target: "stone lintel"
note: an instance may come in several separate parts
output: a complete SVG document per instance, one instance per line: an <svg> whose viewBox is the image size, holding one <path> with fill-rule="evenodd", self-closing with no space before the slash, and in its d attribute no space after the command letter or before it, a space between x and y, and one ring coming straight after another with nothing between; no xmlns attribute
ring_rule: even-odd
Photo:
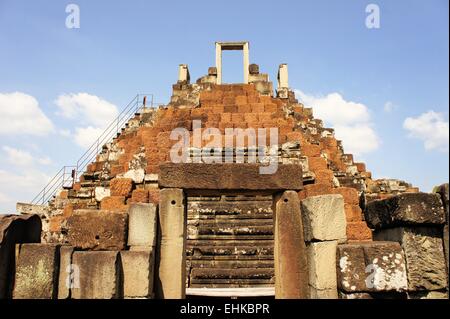
<svg viewBox="0 0 450 319"><path fill-rule="evenodd" d="M246 163L233 163L215 164L193 163L165 163L160 165L160 169L159 184L160 188L202 189L207 190L215 189L226 190L270 190L274 192L284 190L301 190L303 187L301 166L288 164L280 165L274 174L260 174L260 164Z"/></svg>

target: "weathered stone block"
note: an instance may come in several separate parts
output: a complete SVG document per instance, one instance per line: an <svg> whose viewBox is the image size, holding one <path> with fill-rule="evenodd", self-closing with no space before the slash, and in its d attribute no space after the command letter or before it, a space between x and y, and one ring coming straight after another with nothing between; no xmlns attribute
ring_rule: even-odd
<svg viewBox="0 0 450 319"><path fill-rule="evenodd" d="M259 66L256 64L250 64L249 67L249 74L254 75L260 74L259 73Z"/></svg>
<svg viewBox="0 0 450 319"><path fill-rule="evenodd" d="M309 288L308 283L309 279L308 268L307 251L304 238L303 225L300 209L300 203L297 193L293 191L286 191L274 197L274 253L275 261L274 265L275 271L275 297L279 299L307 299L309 295Z"/></svg>
<svg viewBox="0 0 450 319"><path fill-rule="evenodd" d="M96 187L94 191L95 195L95 197L96 201L100 202L106 197L107 197L111 196L111 192L109 188L101 187Z"/></svg>
<svg viewBox="0 0 450 319"><path fill-rule="evenodd" d="M121 250L125 248L127 239L127 214L125 213L97 210L76 210L67 222L68 232L68 240L70 244L76 248L82 249L103 250Z"/></svg>
<svg viewBox="0 0 450 319"><path fill-rule="evenodd" d="M73 299L114 299L122 297L122 290L121 269L119 253L116 251L89 251L83 252L77 251L73 253L73 263L79 271L79 288L71 288L71 294Z"/></svg>
<svg viewBox="0 0 450 319"><path fill-rule="evenodd" d="M408 294L408 298L411 299L444 299L448 300L449 296L447 291L421 291L419 292L409 292Z"/></svg>
<svg viewBox="0 0 450 319"><path fill-rule="evenodd" d="M182 189L169 189L160 190L160 199L158 212L159 220L159 254L156 259L157 283L156 281L155 291L157 298L162 298L181 299L185 298L185 291L186 269L185 265L186 255L185 247L186 245L186 229L187 217L186 208L184 204L184 194Z"/></svg>
<svg viewBox="0 0 450 319"><path fill-rule="evenodd" d="M107 197L104 197L101 202L100 207L102 210L106 210L123 211L127 210L127 206L125 204L125 197L123 196L111 196Z"/></svg>
<svg viewBox="0 0 450 319"><path fill-rule="evenodd" d="M37 215L0 215L0 299L11 298L14 275L15 253L15 245L18 243L39 243L41 236L41 218Z"/></svg>
<svg viewBox="0 0 450 319"><path fill-rule="evenodd" d="M111 195L114 196L123 196L127 197L131 192L133 185L133 180L130 178L115 178L111 180L110 185Z"/></svg>
<svg viewBox="0 0 450 319"><path fill-rule="evenodd" d="M406 261L403 251L398 243L390 242L380 242L376 243L369 243L363 246L366 268L365 270L367 274L366 283L372 287L371 291L389 291L393 290L398 291L403 291L407 289Z"/></svg>
<svg viewBox="0 0 450 319"><path fill-rule="evenodd" d="M149 298L153 295L154 257L153 250L148 250L144 251L120 251L123 273L123 280L124 298Z"/></svg>
<svg viewBox="0 0 450 319"><path fill-rule="evenodd" d="M133 180L134 183L139 184L143 182L144 180L145 174L145 170L141 168L137 168L139 169L132 169L126 172L124 175L125 178L129 178Z"/></svg>
<svg viewBox="0 0 450 319"><path fill-rule="evenodd" d="M322 295L328 299L331 298L337 298L337 288L336 265L336 257L337 241L328 241L324 242L319 242L309 243L307 246L309 269L309 284L313 289L318 297Z"/></svg>
<svg viewBox="0 0 450 319"><path fill-rule="evenodd" d="M446 220L448 224L449 212L449 184L447 183L439 186L434 189L434 192L439 194L444 205L444 208L446 212Z"/></svg>
<svg viewBox="0 0 450 319"><path fill-rule="evenodd" d="M442 202L438 194L416 193L405 193L385 199L373 201L367 204L365 211L365 219L370 227L377 229L398 226L418 225L429 224L440 225L445 223L445 216Z"/></svg>
<svg viewBox="0 0 450 319"><path fill-rule="evenodd" d="M60 249L59 268L58 295L58 299L70 299L70 289L72 281L73 280L77 279L73 276L76 276L75 270L72 267L72 255L75 249L71 246L61 246Z"/></svg>
<svg viewBox="0 0 450 319"><path fill-rule="evenodd" d="M234 163L215 164L181 163L165 163L160 165L159 183L160 187L169 187L187 189L232 189L236 190L240 189L251 190L298 190L302 189L302 172L301 165L286 164L284 165L278 165L276 172L272 174L261 174L260 168L266 166L254 163L244 163L240 164Z"/></svg>
<svg viewBox="0 0 450 319"><path fill-rule="evenodd" d="M400 292L407 289L407 285L405 261L403 252L399 244L394 242L369 242L365 243L342 245L338 245L337 265L338 263L338 282L340 290L348 293L361 292L372 292L395 291Z"/></svg>
<svg viewBox="0 0 450 319"><path fill-rule="evenodd" d="M319 289L312 287L310 287L310 299L338 299L338 294L337 289Z"/></svg>
<svg viewBox="0 0 450 319"><path fill-rule="evenodd" d="M131 204L129 211L128 239L128 246L143 246L154 247L156 243L157 227L157 210L155 204Z"/></svg>
<svg viewBox="0 0 450 319"><path fill-rule="evenodd" d="M374 240L386 240L399 242L404 250L406 259L408 280L408 291L427 290L437 290L445 288L447 284L446 266L443 248L441 229L437 228L417 227L399 227L397 228L378 230L374 232Z"/></svg>
<svg viewBox="0 0 450 319"><path fill-rule="evenodd" d="M17 248L15 281L13 295L13 299L55 299L57 295L59 259L59 245L45 244L18 244Z"/></svg>
<svg viewBox="0 0 450 319"><path fill-rule="evenodd" d="M338 284L340 291L348 292L367 291L368 289L365 280L367 276L365 272L366 267L365 262L364 251L361 246L354 244L348 245L338 245L337 254L337 264Z"/></svg>
<svg viewBox="0 0 450 319"><path fill-rule="evenodd" d="M342 196L338 195L321 195L319 196L309 197L301 201L301 205L304 231L306 241L311 241L316 240L320 241L335 240L345 240L346 236L346 219L344 207L344 202Z"/></svg>

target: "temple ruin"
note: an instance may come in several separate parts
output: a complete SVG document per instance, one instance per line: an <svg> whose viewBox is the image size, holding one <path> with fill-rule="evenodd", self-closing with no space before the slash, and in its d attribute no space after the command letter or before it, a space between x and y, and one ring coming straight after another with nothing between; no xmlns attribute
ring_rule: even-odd
<svg viewBox="0 0 450 319"><path fill-rule="evenodd" d="M136 99L137 107L131 116L118 121L114 138L94 148L94 160L63 173L44 189L33 203L17 203L17 215L0 215L0 298L86 299L143 298L241 297L358 299L397 298L448 298L448 184L437 187L434 193L423 193L408 183L393 179L374 179L363 163L355 162L353 156L344 152L343 143L335 138L333 129L324 127L323 122L313 117L313 109L298 102L289 86L287 64L280 64L275 91L268 74L260 73L258 64L250 64L249 42L216 42L216 65L192 84L188 66L181 63L169 103L156 107L148 104L149 96ZM242 50L244 71L243 84L222 84L222 50ZM177 129L187 135L185 162L174 163L171 151L178 141L172 133ZM251 132L267 132L276 127L277 143L271 143L269 136L258 135L258 145L251 144ZM261 168L276 164L276 171L261 175ZM241 129L244 135L226 136L229 129ZM204 138L218 132L220 138Z"/></svg>

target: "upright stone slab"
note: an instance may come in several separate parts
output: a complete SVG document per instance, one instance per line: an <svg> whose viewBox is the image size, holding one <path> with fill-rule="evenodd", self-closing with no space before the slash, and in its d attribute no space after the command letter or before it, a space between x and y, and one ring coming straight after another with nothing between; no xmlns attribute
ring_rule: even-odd
<svg viewBox="0 0 450 319"><path fill-rule="evenodd" d="M137 246L154 247L156 243L157 227L157 217L156 206L153 204L148 204L141 203L137 204L131 204L129 211L128 238L128 246Z"/></svg>
<svg viewBox="0 0 450 319"><path fill-rule="evenodd" d="M342 195L322 195L309 197L301 201L301 205L304 231L306 241L321 241L334 240L345 241L346 237L346 219L344 207L344 201Z"/></svg>
<svg viewBox="0 0 450 319"><path fill-rule="evenodd" d="M303 231L303 227L300 209L300 203L297 192L291 191L286 191L274 198L274 246L275 288L275 297L279 299L307 299L309 296L309 288L308 284L309 280L307 254Z"/></svg>
<svg viewBox="0 0 450 319"><path fill-rule="evenodd" d="M13 293L13 299L52 299L57 297L59 255L59 245L47 244L18 244L17 247L15 283Z"/></svg>
<svg viewBox="0 0 450 319"><path fill-rule="evenodd" d="M124 298L151 298L153 295L154 259L153 251L151 249L146 251L120 251L123 273L123 280Z"/></svg>
<svg viewBox="0 0 450 319"><path fill-rule="evenodd" d="M124 212L117 212L100 210L76 210L68 219L68 238L69 244L79 249L102 250L121 250L126 247L127 239L126 235L127 231L127 214Z"/></svg>
<svg viewBox="0 0 450 319"><path fill-rule="evenodd" d="M367 204L365 211L365 220L372 229L380 229L389 227L415 225L419 226L424 224L431 225L443 225L445 222L445 217L443 205L439 194L417 193L405 193L403 194L394 196L387 199L373 201Z"/></svg>
<svg viewBox="0 0 450 319"><path fill-rule="evenodd" d="M12 298L12 293L14 278L15 256L15 245L18 243L39 243L41 236L41 228L42 226L40 217L37 215L0 215L0 299Z"/></svg>
<svg viewBox="0 0 450 319"><path fill-rule="evenodd" d="M447 183L439 186L434 189L434 192L439 194L441 197L443 203L446 216L446 223L443 230L443 241L447 267L447 273L449 273L449 218L449 184ZM447 276L447 280L448 282L448 278Z"/></svg>
<svg viewBox="0 0 450 319"><path fill-rule="evenodd" d="M76 270L72 266L72 256L75 249L71 246L60 246L59 272L58 291L58 299L70 299L70 287L76 283L74 281L78 280L77 276L78 274Z"/></svg>
<svg viewBox="0 0 450 319"><path fill-rule="evenodd" d="M439 228L425 227L399 227L388 229L378 230L374 232L374 240L382 240L395 241L400 243L405 253L408 279L408 291L437 290L447 287L447 277L441 230Z"/></svg>
<svg viewBox="0 0 450 319"><path fill-rule="evenodd" d="M172 299L181 299L185 298L185 282L186 278L185 255L187 218L184 200L184 194L182 189L171 189L169 188L160 190L159 215L159 251L157 257L157 279L155 289L157 298Z"/></svg>
<svg viewBox="0 0 450 319"><path fill-rule="evenodd" d="M71 288L71 295L73 299L114 299L122 297L121 265L120 261L119 252L115 251L77 251L73 253L73 264L79 275L79 288Z"/></svg>
<svg viewBox="0 0 450 319"><path fill-rule="evenodd" d="M309 284L311 287L311 298L320 299L338 299L336 269L336 257L337 241L327 241L325 242L319 242L309 243L307 246L309 269Z"/></svg>

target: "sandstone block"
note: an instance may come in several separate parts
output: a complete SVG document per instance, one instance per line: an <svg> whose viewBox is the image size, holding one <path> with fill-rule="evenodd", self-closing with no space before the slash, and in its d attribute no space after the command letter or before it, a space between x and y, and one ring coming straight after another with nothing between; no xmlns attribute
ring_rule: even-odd
<svg viewBox="0 0 450 319"><path fill-rule="evenodd" d="M137 189L132 192L131 202L134 203L148 203L149 201L149 191L146 189Z"/></svg>
<svg viewBox="0 0 450 319"><path fill-rule="evenodd" d="M13 299L54 299L57 295L58 277L58 271L59 245L45 244L20 244L17 246L15 283L13 293Z"/></svg>
<svg viewBox="0 0 450 319"><path fill-rule="evenodd" d="M160 235L159 242L159 254L156 259L157 273L157 280L155 288L155 292L158 298L162 298L181 299L185 298L185 291L186 269L185 265L186 253L185 249L186 241L186 231L187 215L186 208L184 204L184 194L182 189L171 189L169 188L160 190L160 199L158 212L159 220L159 231Z"/></svg>
<svg viewBox="0 0 450 319"><path fill-rule="evenodd" d="M307 249L309 268L309 285L316 290L319 295L324 292L327 297L337 298L337 288L336 265L336 259L337 241L328 241L324 242L316 242L307 244Z"/></svg>
<svg viewBox="0 0 450 319"><path fill-rule="evenodd" d="M422 291L420 292L409 292L408 294L408 298L411 299L444 299L448 300L449 296L447 291Z"/></svg>
<svg viewBox="0 0 450 319"><path fill-rule="evenodd" d="M125 197L123 196L110 196L102 199L100 206L102 210L109 210L122 211L126 211L127 207L125 204Z"/></svg>
<svg viewBox="0 0 450 319"><path fill-rule="evenodd" d="M137 169L133 169L128 171L124 174L124 178L128 178L132 179L134 183L139 184L143 182L145 177L145 170L141 168Z"/></svg>
<svg viewBox="0 0 450 319"><path fill-rule="evenodd" d="M337 289L323 289L323 290L312 287L310 287L310 299L338 299L338 294Z"/></svg>
<svg viewBox="0 0 450 319"><path fill-rule="evenodd" d="M41 238L41 228L42 226L40 217L37 215L0 215L0 299L11 298L12 290L12 285L14 280L15 246L18 243L39 243Z"/></svg>
<svg viewBox="0 0 450 319"><path fill-rule="evenodd" d="M442 201L444 205L444 208L446 212L446 220L448 224L449 206L449 184L447 183L439 186L434 189L434 192L439 194L441 197Z"/></svg>
<svg viewBox="0 0 450 319"><path fill-rule="evenodd" d="M400 227L374 231L374 240L386 240L399 242L404 250L407 265L408 287L408 291L433 290L438 290L447 287L447 279L446 266L441 231L439 228L415 227Z"/></svg>
<svg viewBox="0 0 450 319"><path fill-rule="evenodd" d="M440 225L445 223L445 216L442 202L438 194L416 193L405 193L385 199L373 201L367 204L365 211L365 219L371 228L379 229L389 227L428 224L433 225Z"/></svg>
<svg viewBox="0 0 450 319"><path fill-rule="evenodd" d="M150 298L153 294L154 259L153 250L147 250L143 251L120 251L123 274L123 282L124 298Z"/></svg>
<svg viewBox="0 0 450 319"><path fill-rule="evenodd" d="M366 243L352 244L338 246L337 262L338 266L338 282L340 290L348 293L363 292L377 292L396 291L400 292L407 289L407 285L405 261L403 252L399 244L394 242L370 242Z"/></svg>
<svg viewBox="0 0 450 319"><path fill-rule="evenodd" d="M345 203L355 205L359 205L359 198L358 193L356 190L356 189L349 187L339 187L335 189L333 189L333 193L335 194L339 194L343 196L344 200Z"/></svg>
<svg viewBox="0 0 450 319"><path fill-rule="evenodd" d="M346 236L346 220L344 208L344 202L342 196L338 195L323 195L317 196L309 197L301 201L301 205L304 231L306 241L310 241L317 240L321 241L334 240L345 240Z"/></svg>
<svg viewBox="0 0 450 319"><path fill-rule="evenodd" d="M79 288L71 288L72 299L115 299L121 297L122 285L120 273L121 271L119 252L115 251L90 251L82 252L78 251L73 253L73 263L79 270Z"/></svg>
<svg viewBox="0 0 450 319"><path fill-rule="evenodd" d="M111 180L110 185L111 195L114 196L123 196L128 197L131 192L133 185L133 180L130 178L115 178Z"/></svg>
<svg viewBox="0 0 450 319"><path fill-rule="evenodd" d="M264 165L253 163L244 163L240 164L234 163L215 164L181 163L177 164L171 163L165 163L160 165L159 185L162 187L193 189L219 189L274 190L300 190L302 187L302 172L301 165L279 165L273 174L262 174L261 169Z"/></svg>
<svg viewBox="0 0 450 319"><path fill-rule="evenodd" d="M347 239L349 240L356 241L360 241L371 240L372 238L372 232L365 221L358 221L354 222L347 222Z"/></svg>
<svg viewBox="0 0 450 319"><path fill-rule="evenodd" d="M279 299L306 299L309 295L309 291L308 280L309 282L307 252L304 236L303 226L300 209L300 205L297 193L293 191L286 191L275 197L273 202L274 220L274 250L275 262L274 266L275 270L275 297Z"/></svg>
<svg viewBox="0 0 450 319"><path fill-rule="evenodd" d="M72 267L72 255L75 249L71 246L61 246L60 249L59 269L58 294L57 299L70 299L70 289L74 280L76 280L75 276L77 275Z"/></svg>
<svg viewBox="0 0 450 319"><path fill-rule="evenodd" d="M259 66L256 64L250 64L249 67L249 74L250 74L254 75L259 74Z"/></svg>
<svg viewBox="0 0 450 319"><path fill-rule="evenodd" d="M68 233L68 240L70 244L76 248L82 249L101 250L120 250L125 249L127 237L127 213L98 210L76 210L73 215L67 219Z"/></svg>
<svg viewBox="0 0 450 319"><path fill-rule="evenodd" d="M157 225L157 210L155 204L131 204L129 212L128 235L128 246L144 246L153 247L156 245Z"/></svg>
<svg viewBox="0 0 450 319"><path fill-rule="evenodd" d="M105 197L109 197L111 194L111 193L109 188L101 187L96 187L94 191L95 195L95 197L96 201L101 202Z"/></svg>

